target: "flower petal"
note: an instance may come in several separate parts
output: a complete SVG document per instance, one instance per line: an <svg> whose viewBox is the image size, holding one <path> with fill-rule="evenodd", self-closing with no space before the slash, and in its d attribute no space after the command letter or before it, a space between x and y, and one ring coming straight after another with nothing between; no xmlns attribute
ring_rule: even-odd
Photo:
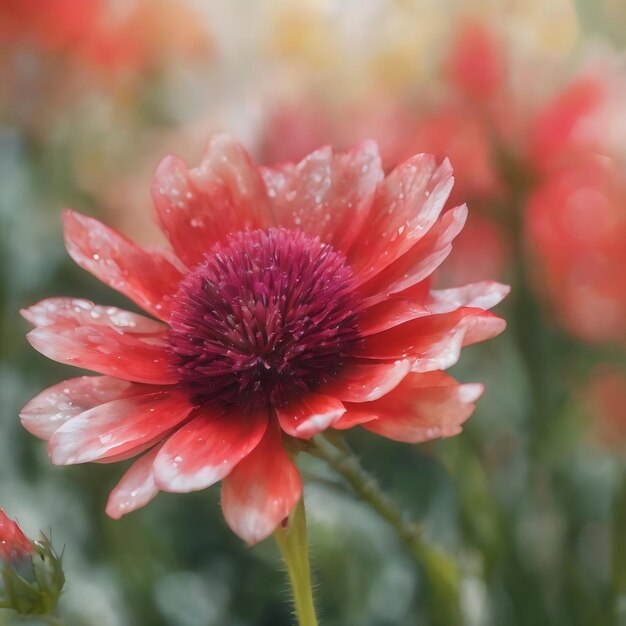
<svg viewBox="0 0 626 626"><path fill-rule="evenodd" d="M276 424L270 424L263 438L257 447L237 465L223 481L221 499L224 516L232 530L249 544L255 544L272 534L281 521L287 517L302 495L302 483L299 472L285 451L279 430Z"/></svg>
<svg viewBox="0 0 626 626"><path fill-rule="evenodd" d="M59 305L47 305L58 300L53 298L23 312L28 320L49 322L56 318L55 323L36 328L27 335L28 340L34 348L49 358L60 362L128 380L151 384L172 384L177 382L177 374L170 366L167 350L166 327L149 319L111 307L99 307L85 300L58 299Z"/></svg>
<svg viewBox="0 0 626 626"><path fill-rule="evenodd" d="M89 300L63 297L45 299L21 311L22 316L34 326L46 326L58 323L69 322L78 325L109 325L116 328L121 332L131 331L141 333L163 333L168 329L164 324L143 316L114 307L107 307L95 304Z"/></svg>
<svg viewBox="0 0 626 626"><path fill-rule="evenodd" d="M399 294L426 279L445 260L452 250L452 241L461 232L467 218L467 205L462 205L445 212L427 234L416 243L403 255L361 286L361 290L364 295L381 299L391 294Z"/></svg>
<svg viewBox="0 0 626 626"><path fill-rule="evenodd" d="M355 351L355 356L376 359L393 359L408 358L412 359L412 371L430 371L436 369L445 369L457 362L462 347L496 336L507 326L504 320L488 312L476 308L464 307L448 313L420 317L375 334L365 337L362 346Z"/></svg>
<svg viewBox="0 0 626 626"><path fill-rule="evenodd" d="M462 287L442 290L432 290L420 301L411 298L401 297L392 297L375 303L363 311L359 318L359 329L363 336L371 335L394 327L411 320L436 314L452 312L462 307L488 309L498 304L510 291L510 287L496 282L487 281L485 282L469 284Z"/></svg>
<svg viewBox="0 0 626 626"><path fill-rule="evenodd" d="M106 507L106 512L112 519L119 519L123 516L144 506L158 494L159 490L155 483L153 473L153 463L162 446L156 446L133 463L110 493Z"/></svg>
<svg viewBox="0 0 626 626"><path fill-rule="evenodd" d="M379 400L366 404L348 405L347 415L356 421L360 416L364 428L391 439L409 443L417 443L433 439L452 436L461 432L461 426L475 409L474 403L483 392L483 386L479 384L469 384L461 385L452 378L440 371L419 374L410 374L391 392ZM377 419L364 419L368 417Z"/></svg>
<svg viewBox="0 0 626 626"><path fill-rule="evenodd" d="M165 298L177 290L182 274L164 252L152 251L141 248L114 230L91 218L67 209L63 215L66 246L71 257L78 265L92 274L108 286L124 294L145 310L162 320L167 320L169 315L169 305Z"/></svg>
<svg viewBox="0 0 626 626"><path fill-rule="evenodd" d="M281 428L288 434L297 438L308 439L331 426L345 411L343 404L337 399L329 396L313 393L307 393L283 407L275 409Z"/></svg>
<svg viewBox="0 0 626 626"><path fill-rule="evenodd" d="M433 155L420 154L399 165L379 186L372 210L372 218L363 230L359 240L359 246L354 248L347 259L362 283L380 272L404 254L429 231L439 216L450 194L453 185L452 168L447 160L437 167Z"/></svg>
<svg viewBox="0 0 626 626"><path fill-rule="evenodd" d="M410 370L411 364L409 360L400 360L390 363L375 363L369 364L351 363L343 366L335 380L321 389L325 395L334 397L342 401L355 402L368 402L379 398L387 393L397 386Z"/></svg>
<svg viewBox="0 0 626 626"><path fill-rule="evenodd" d="M368 412L366 408L357 409L359 408L352 409L343 414L332 426L333 429L340 430L347 430L372 420L378 419L377 415Z"/></svg>
<svg viewBox="0 0 626 626"><path fill-rule="evenodd" d="M77 464L121 455L130 450L157 439L173 429L185 419L193 409L185 394L175 391L162 391L137 397L115 400L88 410L71 419L58 429L50 438L48 448L51 461L57 465Z"/></svg>
<svg viewBox="0 0 626 626"><path fill-rule="evenodd" d="M265 186L258 170L243 147L227 135L218 135L213 137L198 167L190 169L185 162L175 157L166 157L158 167L152 189L153 199L161 226L179 257L187 266L192 267L202 260L207 252L215 242L223 240L230 233L262 227L269 213Z"/></svg>
<svg viewBox="0 0 626 626"><path fill-rule="evenodd" d="M146 393L146 387L116 378L105 376L85 376L67 380L50 387L40 393L22 408L20 415L22 425L33 435L46 440L61 426L74 417L96 406L122 398Z"/></svg>
<svg viewBox="0 0 626 626"><path fill-rule="evenodd" d="M413 299L405 298L390 298L379 302L365 309L359 317L359 330L363 336L372 335L417 318L432 315L431 310L425 305Z"/></svg>
<svg viewBox="0 0 626 626"><path fill-rule="evenodd" d="M232 469L257 446L267 428L268 416L265 411L247 414L233 412L222 415L218 415L206 409L181 429L169 438L155 460L154 471L156 484L162 490L172 492L189 492L206 488L224 478Z"/></svg>
<svg viewBox="0 0 626 626"><path fill-rule="evenodd" d="M330 243L345 254L351 247L369 215L377 186L383 179L381 160L376 143L372 141L365 141L347 153L334 154L330 146L311 153L296 165L288 165L276 168L261 168L277 225L301 230L319 236L322 241Z"/></svg>
<svg viewBox="0 0 626 626"><path fill-rule="evenodd" d="M489 309L500 303L510 291L510 286L493 281L485 281L465 285L461 287L441 290L431 290L427 304L428 308L434 313L443 313L455 310L461 307L472 307L484 309Z"/></svg>

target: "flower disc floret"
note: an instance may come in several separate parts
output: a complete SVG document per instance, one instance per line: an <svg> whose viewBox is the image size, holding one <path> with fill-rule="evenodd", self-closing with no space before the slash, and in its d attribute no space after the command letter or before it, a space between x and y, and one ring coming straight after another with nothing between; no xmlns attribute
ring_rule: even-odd
<svg viewBox="0 0 626 626"><path fill-rule="evenodd" d="M194 404L250 408L264 405L283 406L295 395L313 390L335 378L348 354L359 343L358 312L360 300L355 291L353 274L342 255L316 237L294 230L272 228L232 234L225 245L217 245L182 282L171 317L169 339L181 387L188 391Z"/></svg>

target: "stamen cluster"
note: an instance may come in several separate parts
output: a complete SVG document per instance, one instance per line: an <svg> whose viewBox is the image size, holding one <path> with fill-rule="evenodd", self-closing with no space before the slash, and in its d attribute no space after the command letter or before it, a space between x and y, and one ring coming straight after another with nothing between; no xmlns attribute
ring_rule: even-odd
<svg viewBox="0 0 626 626"><path fill-rule="evenodd" d="M283 406L294 395L311 390L333 379L360 338L357 317L361 302L355 288L353 274L343 255L317 238L297 230L272 228L268 230L244 231L231 235L225 244L217 245L195 269L182 281L170 322L169 340L175 366L180 376L180 386L189 391L194 405L250 408L264 405Z"/></svg>

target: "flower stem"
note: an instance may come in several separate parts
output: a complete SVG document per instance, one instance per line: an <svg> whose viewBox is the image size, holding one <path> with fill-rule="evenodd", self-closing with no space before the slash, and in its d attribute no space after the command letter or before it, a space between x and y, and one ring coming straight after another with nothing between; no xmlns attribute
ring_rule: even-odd
<svg viewBox="0 0 626 626"><path fill-rule="evenodd" d="M290 582L294 597L295 612L297 617L299 626L314 626L318 625L313 601L307 540L306 518L303 498L301 499L289 517L286 527L280 527L275 531L274 536L279 547L284 561L287 567Z"/></svg>
<svg viewBox="0 0 626 626"><path fill-rule="evenodd" d="M377 482L361 465L358 459L343 438L337 433L332 433L332 439L327 435L318 435L313 442L314 446L309 450L314 455L324 459L347 481L357 495L370 505L378 514L392 526L407 549L412 559L424 573L428 588L427 598L433 624L451 626L462 623L458 592L459 576L456 564L448 555L424 542L419 526L408 518L401 510L396 503L383 492Z"/></svg>
<svg viewBox="0 0 626 626"><path fill-rule="evenodd" d="M623 591L626 587L626 539L621 531L626 523L626 471L623 470L614 495L613 508L613 538L610 587L611 599L609 611L604 620L598 620L598 624L608 624L613 623L620 624L624 623L625 611L623 605L620 601Z"/></svg>

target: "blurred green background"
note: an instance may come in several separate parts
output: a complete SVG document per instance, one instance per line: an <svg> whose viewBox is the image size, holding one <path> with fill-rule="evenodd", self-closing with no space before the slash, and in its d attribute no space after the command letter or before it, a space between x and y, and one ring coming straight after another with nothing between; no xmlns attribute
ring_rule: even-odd
<svg viewBox="0 0 626 626"><path fill-rule="evenodd" d="M550 259L528 241L527 202L542 182L525 142L529 120L598 57L619 110L626 11L621 2L505 2L347 1L187 2L135 0L126 4L92 0L0 0L0 394L0 504L31 536L50 531L57 548L65 547L67 590L60 603L68 624L91 626L279 626L293 623L285 573L271 540L250 549L227 528L219 508L219 488L187 495L161 494L150 506L115 522L103 514L107 495L124 471L119 464L51 467L43 444L20 428L18 409L43 388L76 375L74 369L48 361L28 346L19 309L48 296L69 295L132 309L132 305L74 265L63 249L59 210L68 206L98 217L144 243L159 240L150 214L149 185L156 164L170 151L195 162L212 131L228 131L240 137L260 161L300 157L319 143L345 144L372 134L384 144L399 134L388 154L420 151L420 133L405 147L402 130L452 103L480 124L480 137L488 142L490 172L497 176L497 194L463 183L463 169L477 158L471 138L467 160L452 161L471 209L498 229L495 259L452 258L442 272L445 281L464 276L474 265L479 278L509 281L514 291L498 312L510 322L507 331L495 340L465 350L451 373L462 382L484 382L486 392L460 437L421 446L398 444L355 429L346 435L364 465L422 530L423 543L445 557L445 567L412 558L392 528L365 504L323 463L301 454L319 618L324 626L468 625L626 625L626 485L623 481L623 447L626 442L624 320L620 303L609 333L590 333L567 316L568 307L584 309L586 301L560 303L558 275L543 276ZM456 36L468 24L484 26L497 43L499 85L486 94L471 91L472 71L484 77L483 65L461 64L470 88L446 69ZM612 160L621 183L626 142L607 105L598 113L607 142L588 149ZM625 292L623 257L601 247L595 251L623 277L611 289ZM626 206L617 195L613 232L625 233ZM19 623L8 611L0 611L0 624ZM459 58L472 59L471 45ZM486 251L481 237L474 253ZM598 314L591 326L606 323ZM490 54L479 47L479 61Z"/></svg>

